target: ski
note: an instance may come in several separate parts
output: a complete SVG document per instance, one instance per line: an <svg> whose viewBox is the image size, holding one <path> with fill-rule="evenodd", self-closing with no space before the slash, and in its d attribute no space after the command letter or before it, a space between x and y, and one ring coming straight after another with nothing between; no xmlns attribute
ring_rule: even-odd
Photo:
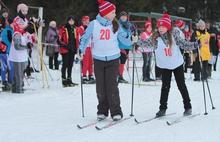
<svg viewBox="0 0 220 142"><path fill-rule="evenodd" d="M83 125L77 124L77 128L82 129L83 129L94 126L100 122L103 122L105 120L96 120L96 121L88 123L88 124Z"/></svg>
<svg viewBox="0 0 220 142"><path fill-rule="evenodd" d="M170 126L181 122L185 120L191 119L195 117L200 115L200 113L195 113L197 114L193 114L188 116L182 116L178 118L174 119L176 120L168 121L166 122L168 126L169 125Z"/></svg>
<svg viewBox="0 0 220 142"><path fill-rule="evenodd" d="M140 124L152 121L153 120L159 119L163 118L167 116L175 115L177 113L170 113L168 114L164 115L166 116L158 117L153 117L145 120L139 121L135 118L136 119L134 119L137 124Z"/></svg>
<svg viewBox="0 0 220 142"><path fill-rule="evenodd" d="M130 116L125 118L124 118L118 121L112 121L107 124L103 126L100 126L100 127L96 125L95 127L97 130L101 130L109 128L113 126L121 123L132 118L132 116Z"/></svg>

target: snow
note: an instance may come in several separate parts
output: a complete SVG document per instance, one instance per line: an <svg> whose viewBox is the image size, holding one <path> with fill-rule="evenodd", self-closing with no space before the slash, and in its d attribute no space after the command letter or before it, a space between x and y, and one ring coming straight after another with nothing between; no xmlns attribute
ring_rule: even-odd
<svg viewBox="0 0 220 142"><path fill-rule="evenodd" d="M32 74L36 79L28 79L30 87L25 80L25 88L27 88L24 94L13 94L2 92L0 94L0 142L71 142L75 141L80 142L110 142L114 141L127 142L155 142L159 141L166 142L218 142L220 138L220 125L219 121L220 113L220 97L219 93L220 81L220 65L218 65L217 72L213 72L213 76L209 83L211 90L214 103L216 110L211 110L211 104L207 94L208 115L204 116L204 107L202 87L202 83L193 81L189 72L186 76L186 82L191 98L194 113L201 113L201 115L192 119L170 126L166 125L166 120L172 120L183 114L183 106L181 96L173 79L169 99L168 113L176 112L178 114L170 116L165 119L152 121L144 124L136 125L133 118L103 131L98 131L93 127L81 130L76 127L77 124L83 124L96 120L96 111L97 100L96 96L95 85L84 85L85 118L81 118L81 105L80 86L69 88L62 88L60 76L60 71L50 71L53 81L48 77L50 88L42 88L42 81L41 74ZM134 107L134 117L140 120L151 118L158 111L161 82L151 82L149 86L135 86ZM119 84L121 101L123 112L125 117L130 115L131 95L131 84ZM74 82L79 82L79 65L75 65L73 71L73 78ZM141 74L141 70L139 68L139 78ZM127 80L128 75L125 72Z"/></svg>

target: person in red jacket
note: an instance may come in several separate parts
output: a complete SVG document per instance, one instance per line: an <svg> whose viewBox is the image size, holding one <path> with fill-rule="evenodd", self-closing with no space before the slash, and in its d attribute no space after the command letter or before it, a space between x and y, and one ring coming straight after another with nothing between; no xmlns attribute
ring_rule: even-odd
<svg viewBox="0 0 220 142"><path fill-rule="evenodd" d="M79 39L77 32L77 28L75 25L75 20L73 16L69 16L67 20L67 24L59 29L59 39L60 49L60 53L62 56L62 67L61 71L62 75L62 83L63 87L74 86L78 84L72 82L72 70L73 64L75 57L75 55L77 52L78 45ZM66 73L67 71L67 75L66 77Z"/></svg>
<svg viewBox="0 0 220 142"><path fill-rule="evenodd" d="M83 64L82 69L83 82L81 83L86 84L90 84L95 83L95 80L93 74L93 60L91 50L91 40L90 40L87 48L86 49L83 59L83 63L81 64ZM78 32L79 36L82 36L84 33L86 29L89 24L90 20L90 17L88 16L83 16L82 19L82 25L78 28ZM87 71L88 73L88 78L87 75Z"/></svg>

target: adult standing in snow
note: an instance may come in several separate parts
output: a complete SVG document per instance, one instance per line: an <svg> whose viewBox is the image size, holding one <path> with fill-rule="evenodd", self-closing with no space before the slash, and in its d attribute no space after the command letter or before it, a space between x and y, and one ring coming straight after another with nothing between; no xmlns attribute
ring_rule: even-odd
<svg viewBox="0 0 220 142"><path fill-rule="evenodd" d="M14 80L12 86L12 93L23 93L23 74L27 64L28 58L28 52L27 50L29 46L30 48L31 42L30 35L31 34L26 31L28 24L28 19L27 21L26 16L28 13L28 7L27 5L22 3L23 4L19 4L17 7L18 16L16 17L15 18L13 22L14 29L14 33L13 35L11 49L9 53L9 61L13 62L14 70Z"/></svg>
<svg viewBox="0 0 220 142"><path fill-rule="evenodd" d="M150 76L151 70L151 65L153 54L153 50L149 48L145 47L141 47L138 49L142 52L143 60L143 65L142 69L143 81L146 82L153 81L153 78L152 80ZM146 31L142 32L140 36L141 40L145 40L151 37L149 36L152 36L152 25L151 20L147 20L145 23L145 30Z"/></svg>
<svg viewBox="0 0 220 142"><path fill-rule="evenodd" d="M194 70L194 81L198 81L201 80L199 79L206 80L208 76L208 62L211 58L210 47L210 34L206 31L205 22L203 20L199 20L199 23L198 21L197 25L199 29L193 34L191 41L199 40L201 44L201 47L199 51L200 52L200 56L199 53L194 54L196 55L195 60L194 67L193 72ZM200 63L200 58L202 62L202 68L201 70ZM201 74L201 78L200 79L200 74Z"/></svg>
<svg viewBox="0 0 220 142"><path fill-rule="evenodd" d="M96 89L98 101L98 105L97 120L101 120L105 119L108 115L110 109L111 116L114 121L118 121L118 120L122 119L123 115L120 105L120 101L118 85L117 79L119 66L120 50L118 44L118 40L122 41L126 45L128 46L132 44L122 30L119 30L119 25L115 19L116 13L115 15L116 9L115 5L107 1L99 0L99 13L96 17L96 19L91 22L86 30L85 34L81 37L80 48L81 53L85 53L85 50L91 37L93 36L92 41L94 45L92 49L92 53L94 60L94 71L96 79Z"/></svg>
<svg viewBox="0 0 220 142"><path fill-rule="evenodd" d="M211 78L212 68L213 67L214 67L216 61L217 61L216 59L218 55L218 44L217 35L217 31L210 22L207 22L206 24L207 32L209 32L210 36L210 51L212 56L209 62L208 63L208 77Z"/></svg>
<svg viewBox="0 0 220 142"><path fill-rule="evenodd" d="M118 82L121 83L127 83L129 82L125 80L123 76L125 65L126 62L128 58L129 50L133 49L132 48L132 45L126 46L128 45L123 44L120 40L119 42L119 46L121 55L120 58L119 75ZM124 30L123 31L126 35L128 39L131 39L132 34L134 33L134 29L132 24L128 21L128 16L127 12L123 11L120 14L119 24L120 26L120 30Z"/></svg>
<svg viewBox="0 0 220 142"><path fill-rule="evenodd" d="M83 59L82 73L83 79L83 83L86 84L90 84L95 83L95 80L93 74L93 60L91 51L92 45L91 40L90 40L87 46L89 46L86 49ZM81 37L84 33L89 24L90 20L90 17L88 16L83 16L81 22L82 20L82 25L78 28L77 32L78 32ZM88 75L87 77L87 73L88 71Z"/></svg>
<svg viewBox="0 0 220 142"><path fill-rule="evenodd" d="M59 29L59 40L61 48L60 49L60 53L62 56L62 67L61 71L62 77L62 83L63 87L74 86L78 84L72 82L72 70L75 57L75 55L77 52L78 41L79 41L77 32L77 28L75 25L75 19L73 16L69 16L67 19L67 23ZM67 75L66 77L66 73L67 71Z"/></svg>
<svg viewBox="0 0 220 142"><path fill-rule="evenodd" d="M191 101L189 95L185 82L183 67L183 57L181 53L180 49L191 50L195 49L199 46L197 42L189 42L184 39L183 40L180 36L180 31L175 28L172 29L170 16L168 14L164 14L163 17L158 20L157 23L158 32L156 32L148 39L144 41L143 40L139 40L138 45L142 46L153 47L155 50L156 59L158 68L161 68L162 76L162 84L159 110L156 114L156 117L161 117L165 115L166 115L168 97L170 88L172 73L174 73L175 79L179 90L182 96L185 110L183 114L186 115L191 115L192 111Z"/></svg>
<svg viewBox="0 0 220 142"><path fill-rule="evenodd" d="M45 42L49 44L49 45L45 46L47 47L46 52L46 53L49 57L49 68L52 69L59 70L59 65L58 61L59 51L58 43L59 37L58 29L57 28L56 23L55 21L51 21L49 24L49 28L46 34L45 38Z"/></svg>

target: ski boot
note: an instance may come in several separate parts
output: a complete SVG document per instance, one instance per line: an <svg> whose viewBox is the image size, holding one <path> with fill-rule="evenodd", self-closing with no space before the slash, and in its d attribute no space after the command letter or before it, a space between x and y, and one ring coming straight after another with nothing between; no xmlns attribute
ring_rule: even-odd
<svg viewBox="0 0 220 142"><path fill-rule="evenodd" d="M71 78L68 78L67 81L67 86L69 87L73 87L79 84L73 83Z"/></svg>
<svg viewBox="0 0 220 142"><path fill-rule="evenodd" d="M185 109L185 111L183 113L184 116L187 116L192 115L192 109L190 107L189 109Z"/></svg>
<svg viewBox="0 0 220 142"><path fill-rule="evenodd" d="M125 80L122 76L119 76L118 79L118 83L129 83L129 82Z"/></svg>
<svg viewBox="0 0 220 142"><path fill-rule="evenodd" d="M156 118L162 117L166 115L166 109L160 109L156 114Z"/></svg>

